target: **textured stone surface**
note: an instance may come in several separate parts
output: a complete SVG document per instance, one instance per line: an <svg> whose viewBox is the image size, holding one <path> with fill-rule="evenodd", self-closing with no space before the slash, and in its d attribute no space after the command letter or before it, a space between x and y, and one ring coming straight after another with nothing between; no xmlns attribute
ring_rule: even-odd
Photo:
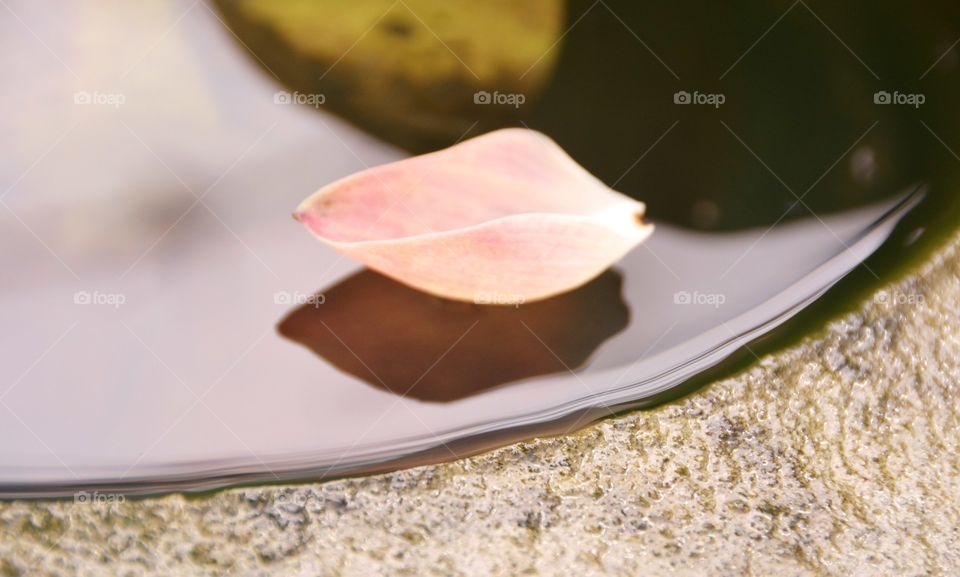
<svg viewBox="0 0 960 577"><path fill-rule="evenodd" d="M743 374L714 384L676 403L603 422L574 435L519 444L458 462L367 478L293 487L228 490L200 498L176 496L97 506L70 503L0 503L0 575L376 575L592 575L923 576L960 574L960 255L956 241L913 277L884 291L858 311L830 325L825 335L764 359Z"/></svg>

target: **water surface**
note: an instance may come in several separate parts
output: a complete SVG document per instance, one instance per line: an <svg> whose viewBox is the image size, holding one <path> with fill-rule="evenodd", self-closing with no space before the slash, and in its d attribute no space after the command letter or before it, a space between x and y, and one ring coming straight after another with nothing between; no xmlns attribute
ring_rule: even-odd
<svg viewBox="0 0 960 577"><path fill-rule="evenodd" d="M790 5L725 13L717 6L685 16L637 12L633 5L567 5L557 36L576 21L524 107L492 116L469 101L446 120L416 131L330 108L405 149L395 148L323 111L276 101L277 90L322 90L264 70L284 49L273 34L239 44L208 7L172 2L156 12L119 2L108 11L81 4L56 19L24 1L10 5L59 54L56 60L14 21L0 21L0 35L15 46L0 63L21 81L0 91L0 108L19 112L4 117L0 251L4 276L0 291L0 494L7 497L69 495L80 489L139 493L364 473L448 459L531 436L571 431L619 410L661 402L821 325L934 245L955 223L958 125L949 112L958 61L947 52L955 20L917 18L929 35L900 29L882 9L855 29L837 8L798 5L720 81L719 77ZM303 197L334 178L502 124L530 125L556 137L577 159L616 188L648 201L657 233L590 285L546 302L494 308L430 298L362 268L322 246L288 216ZM879 89L921 90L928 98L922 108L872 104ZM676 90L725 93L721 108L673 104ZM125 96L122 105L75 103L77 92ZM858 53L854 56L813 16L822 12ZM714 19L732 29L722 39L702 35ZM891 37L912 39L895 56L884 45ZM384 19L395 37L404 22ZM342 74L358 73L345 57Z"/></svg>

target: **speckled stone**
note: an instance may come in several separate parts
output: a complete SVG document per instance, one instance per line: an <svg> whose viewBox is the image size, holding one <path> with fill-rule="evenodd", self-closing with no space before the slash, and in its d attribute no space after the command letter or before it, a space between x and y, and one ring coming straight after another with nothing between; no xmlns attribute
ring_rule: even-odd
<svg viewBox="0 0 960 577"><path fill-rule="evenodd" d="M859 311L831 324L822 336L765 358L740 375L718 382L676 403L605 421L574 435L522 443L457 462L372 477L292 487L229 490L198 498L174 496L97 506L62 502L0 504L0 575L310 575L490 575L933 576L960 575L960 240L955 240L912 277L879 293Z"/></svg>

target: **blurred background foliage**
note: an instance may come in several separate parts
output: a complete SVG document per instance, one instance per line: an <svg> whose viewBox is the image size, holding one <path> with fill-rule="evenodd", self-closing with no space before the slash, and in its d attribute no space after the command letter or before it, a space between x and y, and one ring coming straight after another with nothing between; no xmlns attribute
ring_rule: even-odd
<svg viewBox="0 0 960 577"><path fill-rule="evenodd" d="M415 154L430 151L502 126L527 126L549 134L582 164L613 188L648 202L650 217L704 230L734 230L847 209L886 198L957 168L924 122L947 142L960 143L960 126L954 108L959 99L957 50L949 47L960 34L960 6L948 0L925 0L906 9L894 1L721 3L699 0L681 3L639 2L632 0L484 0L216 0L227 22L260 64L291 90L326 96L324 107L366 130ZM924 93L923 108L874 104L875 92ZM677 105L672 98L678 90L725 95L723 106ZM475 103L477 91L524 96L523 105Z"/></svg>

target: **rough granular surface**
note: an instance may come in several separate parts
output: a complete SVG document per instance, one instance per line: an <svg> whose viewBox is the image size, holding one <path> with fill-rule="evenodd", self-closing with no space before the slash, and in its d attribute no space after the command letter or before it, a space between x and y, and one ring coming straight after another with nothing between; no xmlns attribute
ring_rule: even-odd
<svg viewBox="0 0 960 577"><path fill-rule="evenodd" d="M823 335L767 357L742 374L711 385L671 405L607 420L573 435L518 444L461 461L372 477L309 485L229 490L198 498L173 496L97 506L70 502L0 503L0 575L252 575L314 576L427 575L894 576L960 575L960 243L956 240L912 277L879 293L859 310L830 325Z"/></svg>

